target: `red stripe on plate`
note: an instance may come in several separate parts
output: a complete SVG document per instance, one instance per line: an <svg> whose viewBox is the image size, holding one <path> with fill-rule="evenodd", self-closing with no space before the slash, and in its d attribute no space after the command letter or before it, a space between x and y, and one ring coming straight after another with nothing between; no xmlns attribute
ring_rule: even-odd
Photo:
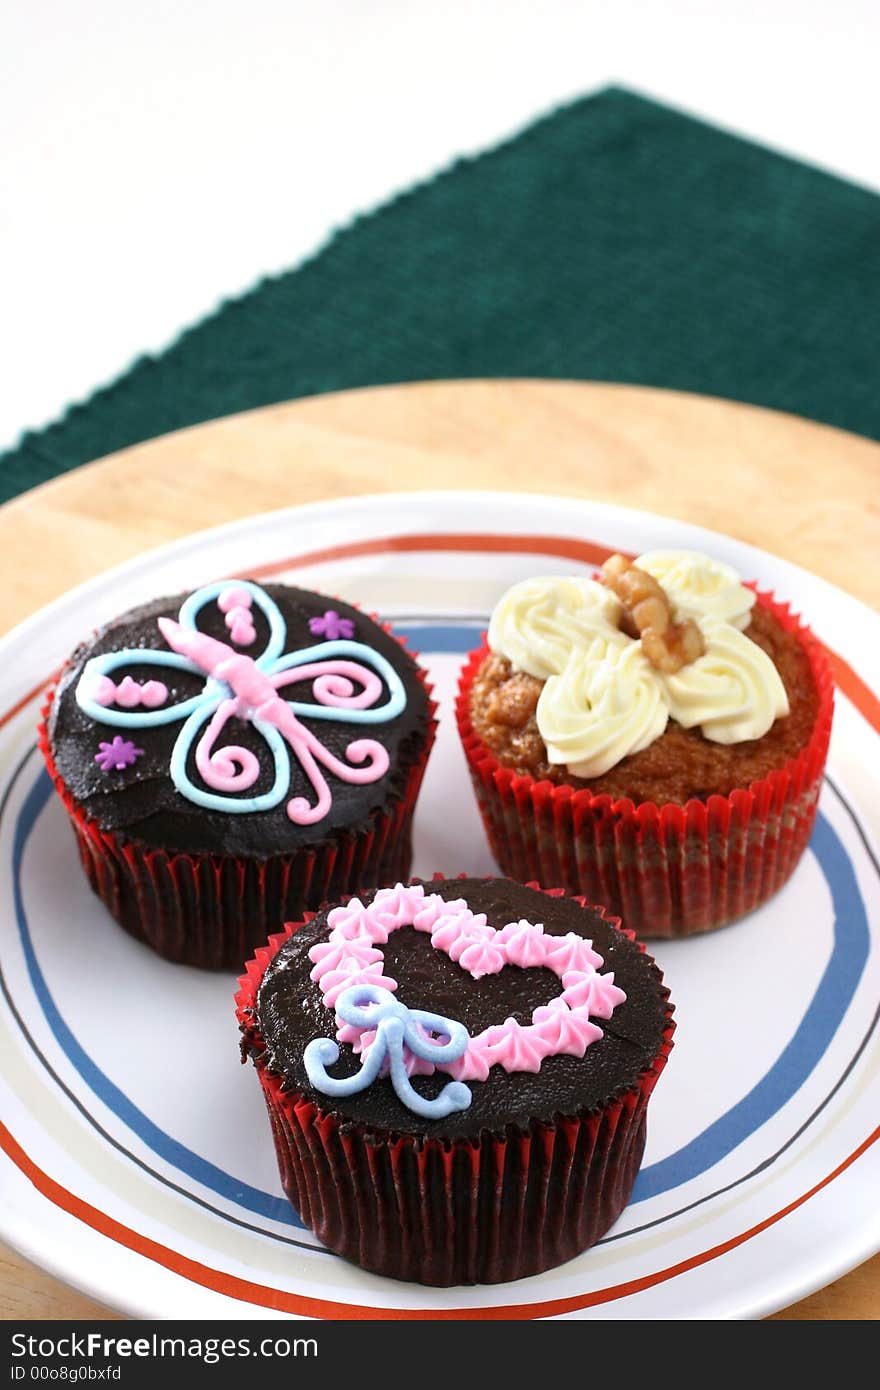
<svg viewBox="0 0 880 1390"><path fill-rule="evenodd" d="M18 701L0 716L0 729L7 724L32 701L43 692L49 682L54 679L54 675L47 680L42 682L30 690Z"/></svg>
<svg viewBox="0 0 880 1390"><path fill-rule="evenodd" d="M880 733L880 700L842 657L823 643L824 649L829 659L837 686L856 707L874 730Z"/></svg>
<svg viewBox="0 0 880 1390"><path fill-rule="evenodd" d="M591 1307L639 1293L707 1263L746 1243L804 1204L851 1166L880 1136L880 1126L826 1177L779 1211L731 1239L676 1264L634 1280L573 1297L526 1304L443 1309L375 1308L296 1295L230 1275L182 1255L128 1228L69 1192L40 1169L25 1153L7 1128L0 1122L0 1147L43 1196L93 1229L137 1253L198 1284L235 1299L286 1312L327 1319L392 1320L518 1320L546 1317Z"/></svg>
<svg viewBox="0 0 880 1390"><path fill-rule="evenodd" d="M527 553L542 554L571 559L600 566L614 551L591 541L549 536L526 536L522 535L426 533L376 538L340 544L300 555L291 560L277 561L246 571L248 576L264 578L288 569L373 554L430 551L454 551L500 553Z"/></svg>

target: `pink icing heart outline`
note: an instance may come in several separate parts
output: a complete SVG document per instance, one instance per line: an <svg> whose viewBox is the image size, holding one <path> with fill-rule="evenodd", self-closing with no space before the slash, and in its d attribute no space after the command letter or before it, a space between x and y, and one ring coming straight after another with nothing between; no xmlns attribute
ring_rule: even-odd
<svg viewBox="0 0 880 1390"><path fill-rule="evenodd" d="M310 948L308 954L315 966L309 977L320 985L325 1006L333 1013L336 998L354 984L373 984L395 992L398 982L383 974L384 958L381 948L393 931L406 925L430 934L432 942L475 979L497 973L507 965L548 967L560 980L563 992L533 1011L531 1024L524 1025L511 1018L474 1036L460 1059L440 1068L458 1080L486 1080L493 1064L509 1072L538 1072L544 1057L564 1054L583 1056L588 1046L604 1035L591 1016L607 1019L626 996L614 983L613 972L598 974L603 961L590 942L574 933L545 937L542 924L521 920L496 929L488 925L485 914L474 914L463 899L447 901L436 894L426 894L423 885L397 886L379 891L368 906L356 898L328 913L329 937ZM376 1034L345 1023L336 1016L337 1038L365 1056ZM432 1072L435 1067L406 1051L407 1072Z"/></svg>

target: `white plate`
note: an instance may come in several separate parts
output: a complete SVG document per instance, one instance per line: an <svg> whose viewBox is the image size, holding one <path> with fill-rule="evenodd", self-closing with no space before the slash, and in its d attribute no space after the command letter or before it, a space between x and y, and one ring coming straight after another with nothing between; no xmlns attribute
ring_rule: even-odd
<svg viewBox="0 0 880 1390"><path fill-rule="evenodd" d="M660 517L565 499L502 494L434 493L351 499L271 514L187 539L102 576L39 613L0 643L0 895L0 961L1 1235L27 1256L96 1298L137 1316L156 1317L391 1316L429 1317L438 1310L466 1310L484 1317L723 1318L761 1316L823 1285L880 1248L880 1129L880 867L875 846L880 828L880 710L869 691L880 688L880 617L812 575L736 541ZM39 686L92 625L138 601L234 573L284 577L362 602L394 622L426 660L440 696L442 727L417 813L415 871L491 872L492 868L450 712L460 655L475 644L492 603L511 581L539 572L585 571L607 549L637 552L662 545L705 549L794 602L836 654L841 680L829 768L814 840L791 882L769 905L735 926L701 939L652 946L671 987L679 1021L672 1058L651 1103L647 1152L631 1204L603 1242L565 1266L510 1285L434 1290L370 1276L320 1248L282 1197L260 1091L251 1067L239 1068L232 978L168 964L121 932L85 884L71 836L33 743Z"/></svg>

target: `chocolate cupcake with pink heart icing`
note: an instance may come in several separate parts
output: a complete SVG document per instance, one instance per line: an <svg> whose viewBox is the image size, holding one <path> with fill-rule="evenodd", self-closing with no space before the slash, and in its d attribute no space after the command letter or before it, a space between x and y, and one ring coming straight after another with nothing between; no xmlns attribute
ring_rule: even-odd
<svg viewBox="0 0 880 1390"><path fill-rule="evenodd" d="M303 1220L335 1251L378 1273L438 1285L503 1281L552 1267L588 1248L616 1220L629 1198L644 1148L646 1105L672 1045L671 1006L657 966L614 918L578 899L501 879L438 879L382 889L327 909L305 923L291 924L251 961L236 999L245 1052L255 1061L269 1111L284 1188Z"/></svg>
<svg viewBox="0 0 880 1390"><path fill-rule="evenodd" d="M409 871L412 814L434 733L434 708L421 666L386 628L348 603L307 590L246 580L222 580L130 610L100 629L74 652L49 696L40 730L40 747L72 824L89 883L123 927L171 960L201 966L237 968L277 925L338 895L374 886Z"/></svg>

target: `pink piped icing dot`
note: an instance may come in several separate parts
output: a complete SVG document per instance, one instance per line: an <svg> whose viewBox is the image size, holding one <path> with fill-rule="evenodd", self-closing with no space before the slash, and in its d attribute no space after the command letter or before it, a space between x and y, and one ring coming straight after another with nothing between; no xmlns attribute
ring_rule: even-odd
<svg viewBox="0 0 880 1390"><path fill-rule="evenodd" d="M452 1079L460 1081L487 1081L492 1063L488 1048L477 1045L477 1040L472 1040L465 1052L460 1058L453 1062L444 1066L443 1070L449 1074Z"/></svg>
<svg viewBox="0 0 880 1390"><path fill-rule="evenodd" d="M484 914L474 915L466 908L456 912L440 916L431 934L431 942L435 949L441 950L476 979L499 972L508 962L508 957L497 932L488 925Z"/></svg>
<svg viewBox="0 0 880 1390"><path fill-rule="evenodd" d="M355 985L368 984L394 991L398 988L396 981L383 975L381 963L364 966L352 961L333 971L329 971L322 977L321 988L324 1002L327 1008L332 1010L340 994Z"/></svg>
<svg viewBox="0 0 880 1390"><path fill-rule="evenodd" d="M117 687L115 701L121 707L130 709L139 706L141 702L141 690L140 685L127 675Z"/></svg>
<svg viewBox="0 0 880 1390"><path fill-rule="evenodd" d="M223 591L218 598L217 603L221 612L228 614L233 608L242 608L249 609L253 601L251 593L245 587L232 587Z"/></svg>
<svg viewBox="0 0 880 1390"><path fill-rule="evenodd" d="M552 1044L535 1028L522 1027L514 1018L507 1018L503 1024L486 1031L493 1036L488 1039L487 1053L490 1064L498 1064L508 1071L537 1073L544 1058L552 1052Z"/></svg>
<svg viewBox="0 0 880 1390"><path fill-rule="evenodd" d="M106 707L114 703L116 696L116 686L112 679L105 675L97 677L89 693L94 701L101 706Z"/></svg>
<svg viewBox="0 0 880 1390"><path fill-rule="evenodd" d="M142 705L147 708L156 708L162 705L168 697L168 690L163 682L150 680L141 685L128 675L117 685L109 676L103 675L97 678L90 693L95 702L104 707L115 704L125 709L134 709Z"/></svg>
<svg viewBox="0 0 880 1390"><path fill-rule="evenodd" d="M314 964L309 978L318 983L328 972L341 970L348 962L353 962L363 967L382 962L382 954L371 943L367 937L336 943L330 942L320 943L312 947L307 954Z"/></svg>
<svg viewBox="0 0 880 1390"><path fill-rule="evenodd" d="M234 609L227 616L226 620L233 643L238 646L251 646L256 639L256 630L250 614L243 610Z"/></svg>
<svg viewBox="0 0 880 1390"><path fill-rule="evenodd" d="M568 933L562 937L547 937L548 965L561 977L567 970L576 970L585 971L599 968L603 963L603 958L592 948L592 942L573 933Z"/></svg>
<svg viewBox="0 0 880 1390"><path fill-rule="evenodd" d="M148 680L141 688L141 702L144 707L152 709L160 707L168 698L168 689L162 681Z"/></svg>
<svg viewBox="0 0 880 1390"><path fill-rule="evenodd" d="M466 942L459 948L457 957L450 953L475 980L501 971L509 962L503 951L484 941Z"/></svg>
<svg viewBox="0 0 880 1390"><path fill-rule="evenodd" d="M524 920L504 926L499 936L504 945L508 962L524 968L544 966L548 963L548 952L542 924L531 924Z"/></svg>
<svg viewBox="0 0 880 1390"><path fill-rule="evenodd" d="M378 944L384 944L388 938L388 928L379 922L377 915L371 913L358 898L352 898L347 905L333 909L328 915L327 922L332 929L330 940L355 942L359 937Z"/></svg>
<svg viewBox="0 0 880 1390"><path fill-rule="evenodd" d="M474 918L464 899L445 900L437 894L430 894L413 903L413 913L412 924L417 930L433 933L441 919L453 916L457 917L464 914L469 918Z"/></svg>
<svg viewBox="0 0 880 1390"><path fill-rule="evenodd" d="M592 972L571 971L565 973L562 978L563 990L562 998L569 1007L575 1009L586 1009L591 1014L605 1019L610 1018L614 1008L625 999L625 993L614 984L613 972L603 975Z"/></svg>
<svg viewBox="0 0 880 1390"><path fill-rule="evenodd" d="M587 1046L603 1036L602 1029L591 1020L578 1015L558 999L533 1011L532 1020L544 1040L551 1045L552 1055L566 1055L583 1056Z"/></svg>
<svg viewBox="0 0 880 1390"><path fill-rule="evenodd" d="M240 646L250 646L256 641L256 631L251 610L253 599L251 593L243 587L234 587L222 592L217 600L218 606L225 615L225 624L235 645Z"/></svg>
<svg viewBox="0 0 880 1390"><path fill-rule="evenodd" d="M366 914L372 916L376 924L376 929L384 932L386 941L388 934L399 927L412 922L415 915L424 900L424 890L418 886L408 887L398 885L393 888L380 890L375 896Z"/></svg>

